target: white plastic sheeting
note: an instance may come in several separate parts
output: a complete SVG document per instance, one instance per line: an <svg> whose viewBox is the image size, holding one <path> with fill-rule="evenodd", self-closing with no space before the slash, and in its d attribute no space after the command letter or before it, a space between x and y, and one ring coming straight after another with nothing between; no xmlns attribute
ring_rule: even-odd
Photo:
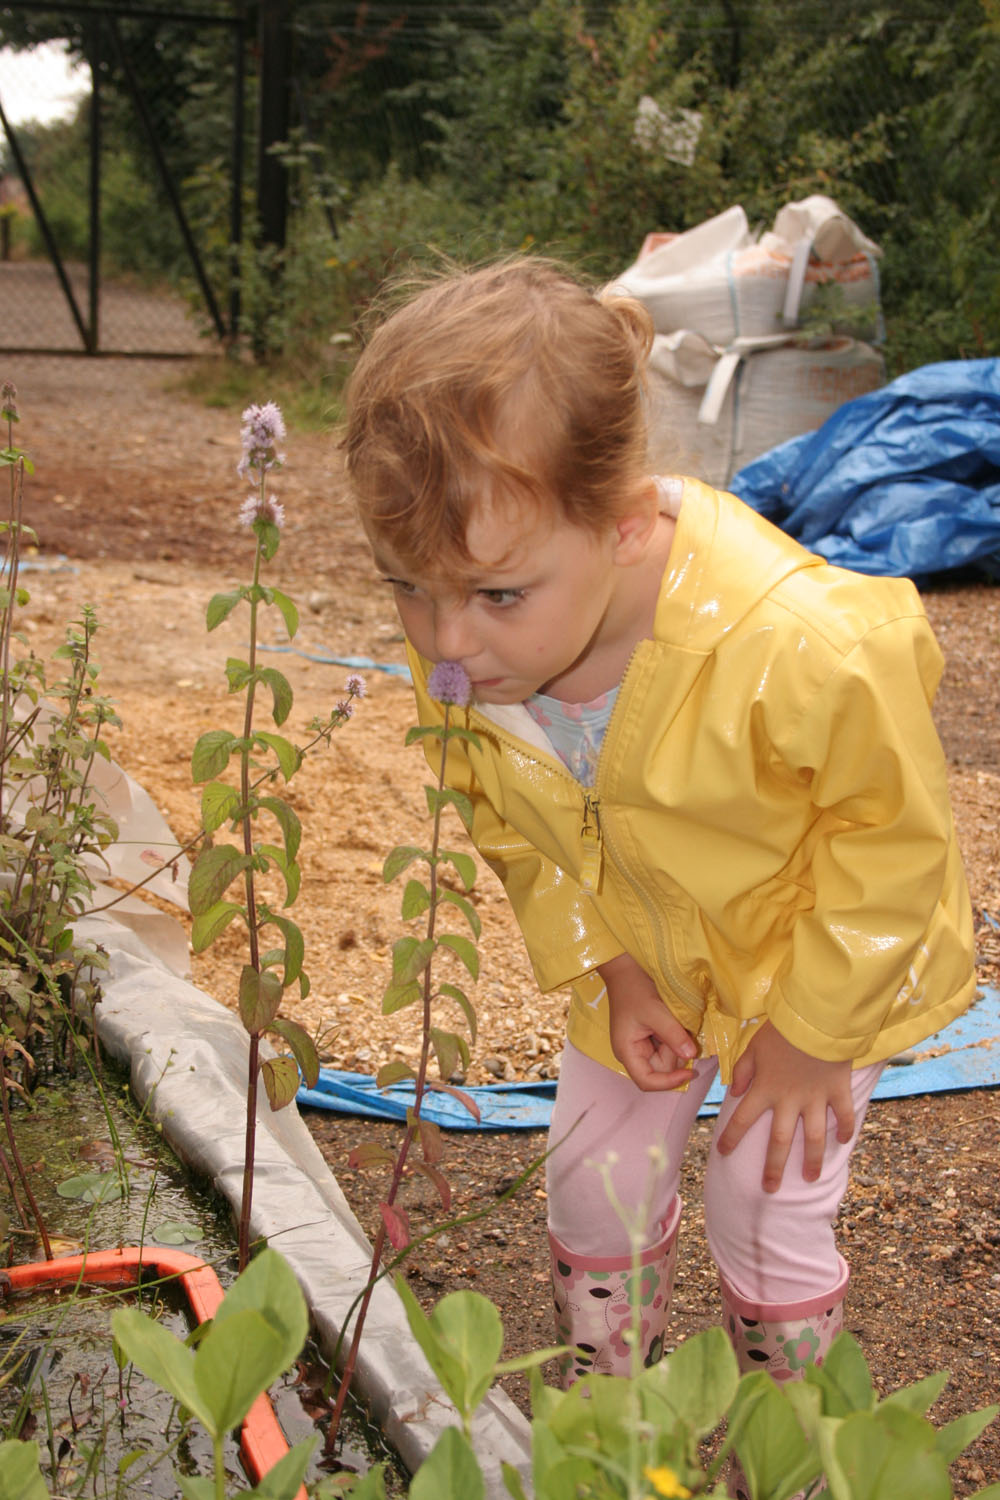
<svg viewBox="0 0 1000 1500"><path fill-rule="evenodd" d="M215 1185L238 1213L242 1194L248 1037L237 1016L187 981L187 940L179 922L134 897L124 909L117 905L77 922L77 940L99 943L109 954L110 968L97 1011L97 1031L106 1048L130 1067L133 1090L179 1157ZM330 1355L350 1307L368 1279L372 1248L294 1105L274 1114L260 1092L251 1233L285 1255L304 1291L322 1347ZM460 1421L410 1332L402 1305L386 1279L373 1290L354 1381L358 1393L407 1467L415 1471L445 1428ZM141 878L150 872L146 849L168 860L178 848L150 797L117 766L102 764L100 775L110 808L128 842L109 851L110 872ZM473 1438L490 1497L505 1496L500 1460L512 1463L529 1483L530 1435L527 1420L499 1387L490 1392L473 1421ZM154 876L156 891L183 905L184 880L167 869ZM94 905L116 894L104 887Z"/></svg>

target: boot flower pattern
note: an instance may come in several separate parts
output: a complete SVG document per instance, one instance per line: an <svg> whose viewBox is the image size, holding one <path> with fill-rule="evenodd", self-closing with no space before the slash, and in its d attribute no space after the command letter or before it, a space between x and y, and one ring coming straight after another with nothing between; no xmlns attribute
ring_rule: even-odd
<svg viewBox="0 0 1000 1500"><path fill-rule="evenodd" d="M822 1364L823 1355L843 1323L842 1304L837 1304L800 1322L778 1323L770 1326L743 1316L727 1307L727 1329L741 1369L765 1368L772 1379L781 1383L799 1376L802 1370L811 1363Z"/></svg>
<svg viewBox="0 0 1000 1500"><path fill-rule="evenodd" d="M569 1382L591 1373L626 1375L630 1366L631 1350L627 1335L636 1312L644 1366L655 1364L664 1354L665 1325L676 1258L672 1248L667 1256L637 1269L609 1271L582 1269L557 1256L553 1259L553 1288L558 1338L575 1346L575 1353L563 1362L563 1380Z"/></svg>

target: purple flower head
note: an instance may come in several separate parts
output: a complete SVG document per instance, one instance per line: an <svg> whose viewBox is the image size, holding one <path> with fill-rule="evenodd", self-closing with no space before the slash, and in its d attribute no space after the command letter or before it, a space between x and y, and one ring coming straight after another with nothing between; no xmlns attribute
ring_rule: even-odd
<svg viewBox="0 0 1000 1500"><path fill-rule="evenodd" d="M354 706L353 702L349 697L338 702L336 706L336 712L346 720L352 717L354 710Z"/></svg>
<svg viewBox="0 0 1000 1500"><path fill-rule="evenodd" d="M286 430L281 411L275 403L271 402L261 405L250 405L242 414L241 439L243 454L237 472L244 476L252 468L262 472L284 463L284 454L278 452L277 445L285 438Z"/></svg>
<svg viewBox="0 0 1000 1500"><path fill-rule="evenodd" d="M19 420L16 398L16 389L12 382L4 381L0 387L0 413L11 422Z"/></svg>
<svg viewBox="0 0 1000 1500"><path fill-rule="evenodd" d="M443 703L466 707L471 697L471 684L467 674L461 664L453 661L441 661L433 668L428 679L428 689L432 697Z"/></svg>
<svg viewBox="0 0 1000 1500"><path fill-rule="evenodd" d="M367 689L365 679L358 674L351 674L347 679L345 685L346 691L354 697L361 699L365 697Z"/></svg>
<svg viewBox="0 0 1000 1500"><path fill-rule="evenodd" d="M249 530L258 519L267 521L279 528L284 525L284 507L272 496L249 495L240 508L239 517L240 525Z"/></svg>

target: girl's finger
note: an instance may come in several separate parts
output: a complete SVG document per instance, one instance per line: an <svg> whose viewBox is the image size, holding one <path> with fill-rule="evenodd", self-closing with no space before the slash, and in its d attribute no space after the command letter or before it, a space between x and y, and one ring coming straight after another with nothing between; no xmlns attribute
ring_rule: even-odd
<svg viewBox="0 0 1000 1500"><path fill-rule="evenodd" d="M790 1127L788 1120L783 1116L775 1112L768 1144L762 1179L762 1186L765 1192L774 1193L780 1188L794 1135L794 1124Z"/></svg>

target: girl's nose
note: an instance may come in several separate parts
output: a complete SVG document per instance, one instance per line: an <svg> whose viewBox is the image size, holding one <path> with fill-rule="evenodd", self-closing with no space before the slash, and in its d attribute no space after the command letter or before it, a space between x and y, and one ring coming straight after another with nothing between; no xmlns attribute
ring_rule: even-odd
<svg viewBox="0 0 1000 1500"><path fill-rule="evenodd" d="M438 605L435 611L434 626L436 660L458 660L474 655L477 648L467 610L462 603L447 605Z"/></svg>

